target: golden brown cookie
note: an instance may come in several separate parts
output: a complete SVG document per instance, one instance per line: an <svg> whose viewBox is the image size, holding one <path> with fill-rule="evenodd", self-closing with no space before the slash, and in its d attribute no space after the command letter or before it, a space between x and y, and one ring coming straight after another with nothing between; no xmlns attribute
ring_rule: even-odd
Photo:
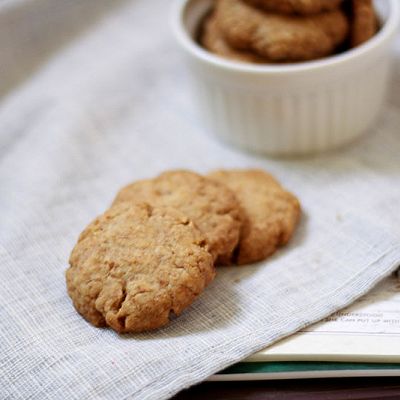
<svg viewBox="0 0 400 400"><path fill-rule="evenodd" d="M365 42L373 36L376 32L378 28L378 23L376 15L374 9L373 4L371 0L352 0L352 20L350 36L351 36L351 47L355 47Z"/></svg>
<svg viewBox="0 0 400 400"><path fill-rule="evenodd" d="M215 14L212 14L206 18L203 24L202 32L200 38L200 44L209 51L218 55L232 60L253 63L268 63L267 59L249 51L237 50L231 47L225 40L217 24L216 18Z"/></svg>
<svg viewBox="0 0 400 400"><path fill-rule="evenodd" d="M172 207L179 210L190 218L205 236L209 246L209 250L215 260L219 257L224 259L230 257L238 242L242 217L238 201L233 193L223 185L193 172L182 170L166 172L154 179L138 181L127 186L119 192L113 204L124 202L138 202L145 201L152 205Z"/></svg>
<svg viewBox="0 0 400 400"><path fill-rule="evenodd" d="M335 9L339 7L343 0L244 0L248 3L252 5L263 9L267 11L276 13L299 14L304 15L315 14L320 13L324 11L330 11Z"/></svg>
<svg viewBox="0 0 400 400"><path fill-rule="evenodd" d="M242 50L252 51L263 57L267 58L273 61L298 61L314 59L332 54L339 45L343 43L347 36L349 28L348 19L342 10L337 10L309 16L299 16L268 13L252 7L240 0L218 0L216 10L217 22L228 44L234 48Z"/></svg>
<svg viewBox="0 0 400 400"><path fill-rule="evenodd" d="M189 219L179 211L160 207L152 207L145 203L133 205L126 202L113 207L96 219L82 232L70 258L70 267L66 273L67 289L76 309L82 316L96 326L108 325L118 332L138 332L157 328L167 324L171 313L178 315L195 300L213 279L215 274L212 257L208 251L205 238Z"/></svg>
<svg viewBox="0 0 400 400"><path fill-rule="evenodd" d="M282 188L280 184L270 175L260 170L222 170L211 173L209 177L225 184L235 193L243 209L245 218L242 225L240 241L233 261L239 264L246 264L261 260L272 254L278 247L287 243L292 235L299 219L300 213L300 204L296 197Z"/></svg>

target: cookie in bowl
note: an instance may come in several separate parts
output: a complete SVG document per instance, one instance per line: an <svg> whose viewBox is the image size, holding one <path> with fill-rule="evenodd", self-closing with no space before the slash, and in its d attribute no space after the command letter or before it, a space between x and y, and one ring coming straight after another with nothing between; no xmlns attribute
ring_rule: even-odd
<svg viewBox="0 0 400 400"><path fill-rule="evenodd" d="M298 61L315 59L332 54L346 40L349 30L348 18L340 8L327 12L305 16L271 13L255 8L240 0L219 0L216 4L216 21L228 44L236 49L250 51L271 61Z"/></svg>

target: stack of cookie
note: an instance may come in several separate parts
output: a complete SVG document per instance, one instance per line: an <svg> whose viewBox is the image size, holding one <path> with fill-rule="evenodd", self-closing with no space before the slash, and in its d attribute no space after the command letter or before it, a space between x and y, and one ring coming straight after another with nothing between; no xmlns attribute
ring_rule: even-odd
<svg viewBox="0 0 400 400"><path fill-rule="evenodd" d="M295 62L316 59L331 55L341 50L356 46L364 42L374 35L377 29L377 20L371 0L216 0L214 8L204 21L200 30L200 42L202 46L214 53L224 57L241 61L256 63L278 63Z"/></svg>
<svg viewBox="0 0 400 400"><path fill-rule="evenodd" d="M226 170L214 172L205 177L190 171L168 171L153 179L137 181L122 189L117 195L110 209L93 221L81 234L70 258L70 267L66 273L68 292L78 312L95 326L109 326L119 332L138 332L157 328L166 324L171 314L178 315L198 297L215 276L214 265L245 264L261 260L272 254L278 247L287 243L291 237L300 216L300 205L295 196L283 189L273 177L261 170Z"/></svg>

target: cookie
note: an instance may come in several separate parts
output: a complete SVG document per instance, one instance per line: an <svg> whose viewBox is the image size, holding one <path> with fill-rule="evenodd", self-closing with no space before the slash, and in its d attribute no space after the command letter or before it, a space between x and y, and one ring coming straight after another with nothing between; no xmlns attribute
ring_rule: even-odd
<svg viewBox="0 0 400 400"><path fill-rule="evenodd" d="M374 8L371 0L352 0L352 20L350 36L351 47L355 47L365 42L373 36L376 32L378 28L378 23Z"/></svg>
<svg viewBox="0 0 400 400"><path fill-rule="evenodd" d="M304 15L315 14L320 13L324 11L330 11L335 9L339 7L343 0L245 0L247 3L260 8L267 11L276 13L299 14Z"/></svg>
<svg viewBox="0 0 400 400"><path fill-rule="evenodd" d="M206 49L215 54L232 60L253 63L268 63L267 59L249 51L237 50L231 47L225 40L218 26L215 14L212 14L206 18L203 24L202 31L199 42Z"/></svg>
<svg viewBox="0 0 400 400"><path fill-rule="evenodd" d="M228 44L236 49L251 51L272 61L300 61L314 59L332 54L339 45L346 39L349 29L348 19L342 9L309 16L301 16L277 14L271 14L252 7L240 0L218 0L216 10L217 23Z"/></svg>
<svg viewBox="0 0 400 400"><path fill-rule="evenodd" d="M296 197L282 188L280 184L270 175L260 170L222 170L211 173L209 177L225 184L235 193L244 211L244 217L239 245L235 252L233 261L239 264L246 264L259 261L274 253L277 248L287 243L291 237L298 222L300 214L300 204Z"/></svg>
<svg viewBox="0 0 400 400"><path fill-rule="evenodd" d="M127 186L118 193L113 204L124 202L139 202L144 201L156 206L167 206L179 210L190 218L205 236L209 246L209 250L218 263L223 259L229 258L238 242L242 217L239 204L234 194L221 183L208 179L190 171L179 170L166 172L154 179L138 181Z"/></svg>
<svg viewBox="0 0 400 400"><path fill-rule="evenodd" d="M171 313L178 315L195 300L213 279L215 274L212 257L208 251L205 238L189 219L179 211L162 207L153 207L145 203L137 204L122 203L113 207L92 222L80 236L70 258L70 267L66 273L67 289L76 309L82 316L96 326L109 326L118 332L138 332L157 328L167 324Z"/></svg>

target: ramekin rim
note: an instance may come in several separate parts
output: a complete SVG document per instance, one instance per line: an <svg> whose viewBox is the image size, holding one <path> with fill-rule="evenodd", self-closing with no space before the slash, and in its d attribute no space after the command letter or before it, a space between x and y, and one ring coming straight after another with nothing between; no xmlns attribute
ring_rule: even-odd
<svg viewBox="0 0 400 400"><path fill-rule="evenodd" d="M394 35L400 23L400 5L398 0L387 0L389 7L389 16L381 28L373 37L363 44L339 54L334 55L320 59L295 63L274 65L261 65L242 62L226 59L220 56L215 55L204 49L191 38L184 26L183 21L183 13L188 3L194 0L175 0L173 5L171 14L173 31L178 41L186 50L197 58L206 63L218 68L238 72L261 74L282 74L300 72L309 72L331 67L343 63L352 61L368 53L381 46L387 40Z"/></svg>

